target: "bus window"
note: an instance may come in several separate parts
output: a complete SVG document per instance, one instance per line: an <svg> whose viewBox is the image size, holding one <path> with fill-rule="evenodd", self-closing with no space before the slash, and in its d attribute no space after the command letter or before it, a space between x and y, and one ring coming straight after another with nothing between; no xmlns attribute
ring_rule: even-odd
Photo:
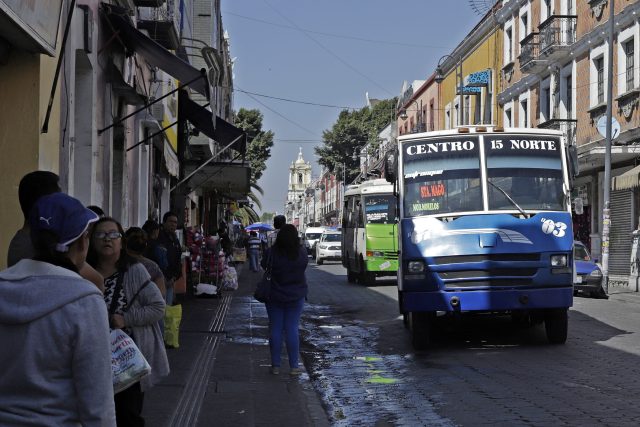
<svg viewBox="0 0 640 427"><path fill-rule="evenodd" d="M365 207L366 223L371 224L388 224L397 222L396 211L396 198L392 195L374 195L365 197Z"/></svg>

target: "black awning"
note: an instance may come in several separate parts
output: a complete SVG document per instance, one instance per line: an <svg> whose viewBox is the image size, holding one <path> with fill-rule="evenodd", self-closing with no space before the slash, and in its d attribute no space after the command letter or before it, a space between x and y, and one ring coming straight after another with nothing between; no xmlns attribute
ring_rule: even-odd
<svg viewBox="0 0 640 427"><path fill-rule="evenodd" d="M215 127L213 123L213 113L204 107L199 105L181 92L179 94L179 104L178 113L184 119L188 120L196 128L210 138L224 146L233 143L230 148L243 155L246 153L246 133L241 129L236 127L218 116L215 116Z"/></svg>
<svg viewBox="0 0 640 427"><path fill-rule="evenodd" d="M144 34L134 27L126 13L120 8L102 3L102 7L107 19L117 33L115 36L121 40L129 50L134 51L144 57L149 64L159 68L178 80L183 84L190 82L189 87L209 99L209 87L205 70L199 70L167 50L162 46Z"/></svg>

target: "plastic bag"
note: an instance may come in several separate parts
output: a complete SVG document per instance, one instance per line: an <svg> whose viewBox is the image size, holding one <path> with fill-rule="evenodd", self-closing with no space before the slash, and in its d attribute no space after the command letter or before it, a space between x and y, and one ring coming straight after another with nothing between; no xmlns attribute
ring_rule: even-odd
<svg viewBox="0 0 640 427"><path fill-rule="evenodd" d="M164 339L165 343L168 347L177 348L179 347L179 331L182 315L182 305L165 306L164 329Z"/></svg>
<svg viewBox="0 0 640 427"><path fill-rule="evenodd" d="M228 290L235 290L238 288L238 284L237 273L235 268L231 266L227 266L224 273L222 285L223 285L223 289Z"/></svg>
<svg viewBox="0 0 640 427"><path fill-rule="evenodd" d="M110 337L112 356L112 370L114 394L126 389L131 386L150 373L151 367L131 337L120 329L112 329Z"/></svg>

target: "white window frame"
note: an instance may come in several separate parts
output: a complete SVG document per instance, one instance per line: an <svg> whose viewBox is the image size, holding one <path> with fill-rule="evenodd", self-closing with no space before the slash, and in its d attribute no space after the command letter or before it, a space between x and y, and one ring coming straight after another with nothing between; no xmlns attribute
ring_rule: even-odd
<svg viewBox="0 0 640 427"><path fill-rule="evenodd" d="M528 2L523 6L519 9L518 24L518 32L519 36L518 41L518 45L521 46L521 41L525 38L532 32L531 15L531 4L532 3ZM526 13L526 28L523 28L522 24L523 18Z"/></svg>
<svg viewBox="0 0 640 427"><path fill-rule="evenodd" d="M554 8L554 0L539 0L540 2L540 23L542 23L547 20L550 16L554 14L555 9ZM550 4L551 15L547 15L547 7L546 2L549 2Z"/></svg>
<svg viewBox="0 0 640 427"><path fill-rule="evenodd" d="M617 51L617 67L618 73L617 90L617 94L620 95L627 92L632 89L626 87L626 53L624 47L628 41L633 38L634 44L634 55L633 88L640 88L640 54L639 50L640 46L640 22L636 21L636 23L630 27L620 32L618 36Z"/></svg>
<svg viewBox="0 0 640 427"><path fill-rule="evenodd" d="M528 90L521 94L518 99L518 127L531 127L531 109L530 94L530 90ZM522 101L526 101L527 105L526 118L525 113L522 107ZM525 117L526 119L526 124L525 121Z"/></svg>
<svg viewBox="0 0 640 427"><path fill-rule="evenodd" d="M513 111L513 101L509 101L504 104L503 109L503 118L504 128L513 127L513 120L514 116ZM507 114L508 110L511 114L511 116L509 120Z"/></svg>
<svg viewBox="0 0 640 427"><path fill-rule="evenodd" d="M561 14L566 15L576 15L575 9L576 7L576 2L580 0L573 0L573 6L572 10L568 10L568 1L566 0L561 0L560 5Z"/></svg>
<svg viewBox="0 0 640 427"><path fill-rule="evenodd" d="M559 85L560 91L560 99L559 110L560 118L562 118L570 120L575 119L576 111L576 65L575 61L561 68ZM566 80L569 75L571 76L572 100L566 100ZM567 102L571 102L571 109L573 117L568 116Z"/></svg>
<svg viewBox="0 0 640 427"><path fill-rule="evenodd" d="M552 103L551 82L551 76L549 76L541 81L539 87L539 102L538 109L540 119L538 123L544 123L551 119L552 110L551 101ZM545 90L549 88L549 94L547 97ZM545 114L545 110L542 106L546 106L546 111L549 115Z"/></svg>
<svg viewBox="0 0 640 427"><path fill-rule="evenodd" d="M445 115L444 114L445 122L445 130L451 129L452 128L451 117L451 109L452 111L451 103L448 103L445 107L445 111L444 109Z"/></svg>
<svg viewBox="0 0 640 427"><path fill-rule="evenodd" d="M507 64L515 62L516 51L514 41L515 43L515 31L513 19L509 19L505 24L504 29L503 52L503 56L505 60L505 64ZM511 35L510 40L507 36L507 31L511 29ZM511 51L511 56L509 61L506 60L509 56L509 47L511 48L510 53ZM511 46L508 45L511 44Z"/></svg>
<svg viewBox="0 0 640 427"><path fill-rule="evenodd" d="M604 100L607 100L608 72L607 74L608 64L608 42L606 41L602 44L592 49L591 49L589 57L589 107L592 108L598 105L598 91L597 70L595 64L595 59L602 57L603 61L604 77L603 75L604 95Z"/></svg>

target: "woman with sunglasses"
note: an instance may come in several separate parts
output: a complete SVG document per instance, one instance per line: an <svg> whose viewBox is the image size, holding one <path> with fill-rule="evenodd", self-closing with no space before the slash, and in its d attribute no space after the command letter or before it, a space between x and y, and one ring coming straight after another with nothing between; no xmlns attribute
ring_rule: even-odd
<svg viewBox="0 0 640 427"><path fill-rule="evenodd" d="M151 374L143 378L139 382L115 395L116 418L118 426L133 426L144 425L144 420L141 415L142 411L144 392L158 381L160 377L168 375L169 367L163 339L157 322L164 317L165 302L158 288L153 284L145 267L127 254L122 242L123 230L120 224L113 218L103 217L96 222L91 235L88 262L104 277L105 290L104 297L109 315L109 321L112 328L120 328L131 336L151 366Z"/></svg>

